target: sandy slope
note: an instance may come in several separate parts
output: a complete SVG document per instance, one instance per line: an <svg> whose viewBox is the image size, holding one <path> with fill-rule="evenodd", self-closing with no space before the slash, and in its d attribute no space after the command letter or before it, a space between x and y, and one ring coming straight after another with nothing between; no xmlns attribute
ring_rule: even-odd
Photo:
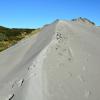
<svg viewBox="0 0 100 100"><path fill-rule="evenodd" d="M100 60L100 45L99 47L100 39L100 28L93 25L87 21L83 22L82 20L79 20L75 21L57 21L49 25L45 26L39 34L35 38L33 37L23 40L16 45L8 49L1 53L0 54L0 100L99 100L100 96L99 94L100 92L99 86L100 82L100 72L99 67L100 63L99 58Z"/></svg>

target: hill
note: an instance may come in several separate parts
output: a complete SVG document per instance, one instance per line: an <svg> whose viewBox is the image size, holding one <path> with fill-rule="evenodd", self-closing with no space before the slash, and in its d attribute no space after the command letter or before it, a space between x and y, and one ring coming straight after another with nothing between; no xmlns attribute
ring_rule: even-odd
<svg viewBox="0 0 100 100"><path fill-rule="evenodd" d="M38 34L39 35L32 36L28 38L24 39L13 46L5 50L0 53L0 100L99 100L100 98L100 94L99 96L100 90L100 56L100 27L97 26L86 19L81 18L77 18L79 19L68 21L70 20L57 20L50 24L44 26Z"/></svg>
<svg viewBox="0 0 100 100"><path fill-rule="evenodd" d="M17 43L19 41L32 33L33 33L34 30L34 34L37 30L38 29L28 29L16 28L12 28L12 29L1 26L0 27L0 51L2 51Z"/></svg>

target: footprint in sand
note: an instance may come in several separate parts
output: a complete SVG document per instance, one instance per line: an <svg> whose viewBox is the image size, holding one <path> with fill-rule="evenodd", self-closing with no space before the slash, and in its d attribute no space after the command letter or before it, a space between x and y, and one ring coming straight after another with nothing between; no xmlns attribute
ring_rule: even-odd
<svg viewBox="0 0 100 100"><path fill-rule="evenodd" d="M10 94L5 100L12 100L14 98L14 94Z"/></svg>

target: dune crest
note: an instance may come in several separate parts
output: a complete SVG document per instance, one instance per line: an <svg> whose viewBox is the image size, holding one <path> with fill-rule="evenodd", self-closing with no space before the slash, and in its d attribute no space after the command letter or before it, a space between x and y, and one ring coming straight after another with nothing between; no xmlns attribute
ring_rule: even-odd
<svg viewBox="0 0 100 100"><path fill-rule="evenodd" d="M33 36L24 40L23 40L14 46L0 53L0 100L54 100L99 100L100 97L99 92L100 94L100 89L98 88L100 83L100 69L99 67L100 63L99 58L100 60L100 46L97 44L100 43L100 32L99 28L86 20L85 25L82 18L77 20L70 21L62 20L57 20L53 23L44 26L41 31L36 37Z"/></svg>

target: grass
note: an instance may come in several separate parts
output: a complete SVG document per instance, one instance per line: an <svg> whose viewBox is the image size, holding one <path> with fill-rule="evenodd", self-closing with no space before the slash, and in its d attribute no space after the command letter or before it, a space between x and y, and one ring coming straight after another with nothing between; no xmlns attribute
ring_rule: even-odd
<svg viewBox="0 0 100 100"><path fill-rule="evenodd" d="M35 34L41 30L39 29L23 29L19 28L21 29L16 28L12 28L12 29L1 26L0 27L0 52L10 47L15 44L22 39L27 37L28 36L34 35Z"/></svg>

